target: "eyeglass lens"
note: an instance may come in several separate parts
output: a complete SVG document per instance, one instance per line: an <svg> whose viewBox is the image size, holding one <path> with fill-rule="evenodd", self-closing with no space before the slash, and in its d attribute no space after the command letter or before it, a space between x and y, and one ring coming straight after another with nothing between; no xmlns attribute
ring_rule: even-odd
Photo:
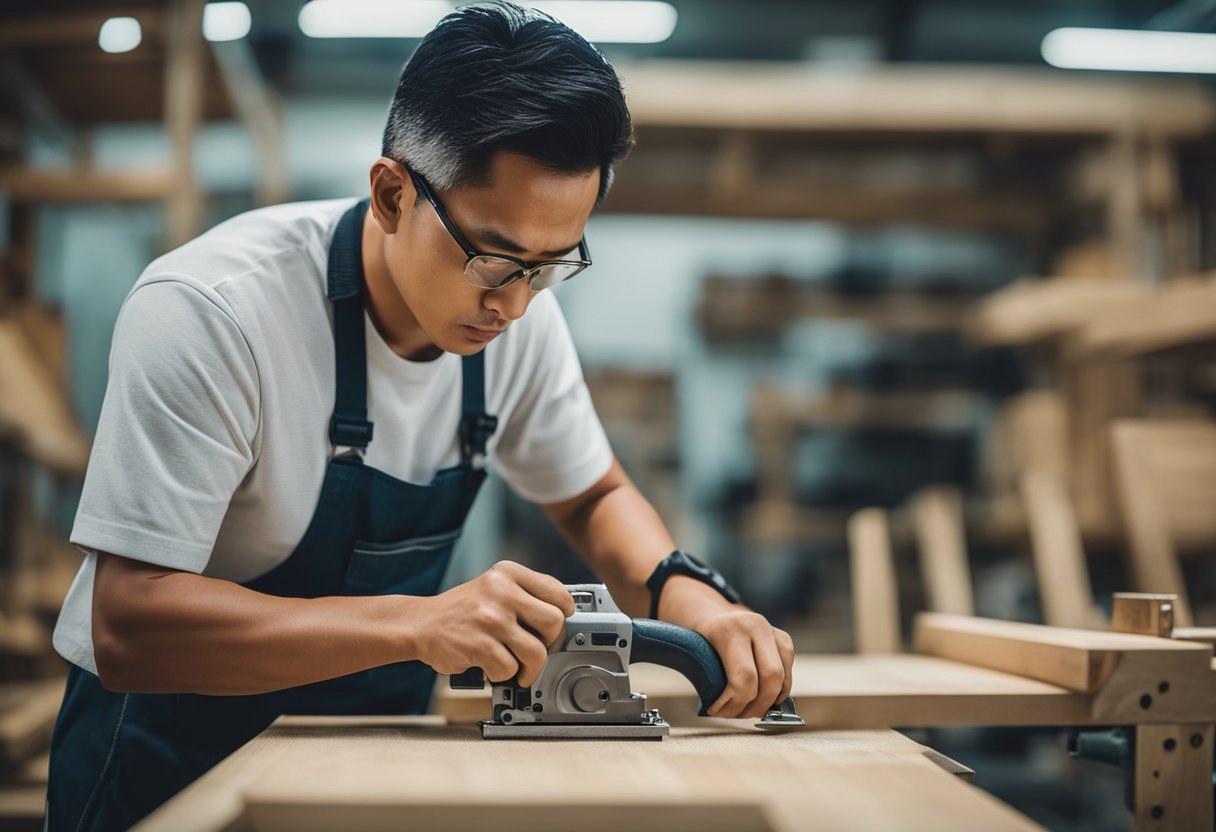
<svg viewBox="0 0 1216 832"><path fill-rule="evenodd" d="M523 271L518 264L508 260L490 255L480 255L472 258L466 263L465 274L467 280L477 286L488 289L499 288L519 277ZM551 263L542 265L530 273L531 288L536 292L551 287L568 279L582 270L581 264Z"/></svg>

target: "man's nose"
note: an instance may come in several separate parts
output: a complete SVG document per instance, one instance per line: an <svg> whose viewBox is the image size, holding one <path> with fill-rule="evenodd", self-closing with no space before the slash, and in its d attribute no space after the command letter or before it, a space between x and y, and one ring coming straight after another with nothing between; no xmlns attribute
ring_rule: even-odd
<svg viewBox="0 0 1216 832"><path fill-rule="evenodd" d="M527 279L521 278L505 287L487 292L484 299L483 304L487 309L496 312L500 318L509 321L513 321L522 317L534 294Z"/></svg>

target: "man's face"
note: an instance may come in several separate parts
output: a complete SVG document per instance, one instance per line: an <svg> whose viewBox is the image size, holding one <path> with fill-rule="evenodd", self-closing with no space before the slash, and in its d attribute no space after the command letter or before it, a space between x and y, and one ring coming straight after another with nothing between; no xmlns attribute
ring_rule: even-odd
<svg viewBox="0 0 1216 832"><path fill-rule="evenodd" d="M529 263L555 259L577 259L577 246L598 194L599 171L571 175L552 171L527 157L500 151L492 160L488 187L462 187L435 193L453 223L478 253L510 255ZM424 200L414 203L414 189L409 185L402 194L402 232L388 238L387 268L406 305L427 337L442 350L462 355L474 354L524 314L534 295L526 280L520 279L501 289L487 291L464 280L465 253L446 230L430 204Z"/></svg>

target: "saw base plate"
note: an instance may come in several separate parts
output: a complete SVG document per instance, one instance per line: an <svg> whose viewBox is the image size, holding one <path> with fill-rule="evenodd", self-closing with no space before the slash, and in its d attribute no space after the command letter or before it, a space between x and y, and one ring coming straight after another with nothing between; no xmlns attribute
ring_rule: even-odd
<svg viewBox="0 0 1216 832"><path fill-rule="evenodd" d="M670 725L663 720L650 724L529 723L505 724L484 720L479 722L482 738L489 739L601 739L660 740L670 732Z"/></svg>

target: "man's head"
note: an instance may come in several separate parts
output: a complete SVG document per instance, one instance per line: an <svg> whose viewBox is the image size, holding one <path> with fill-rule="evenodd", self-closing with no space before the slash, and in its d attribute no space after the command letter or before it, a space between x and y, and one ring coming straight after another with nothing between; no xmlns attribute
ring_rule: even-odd
<svg viewBox="0 0 1216 832"><path fill-rule="evenodd" d="M491 292L469 284L462 277L467 254L453 240L409 176L407 168L422 176L460 234L477 252L511 255L526 262L578 258L577 245L590 212L608 192L614 166L632 146L632 129L619 78L601 54L574 31L546 15L502 2L462 8L444 18L422 42L403 70L385 127L381 158L372 169L373 215L386 233L386 266L405 304L431 341L447 351L469 354L484 344L463 337L461 326L500 329L523 313L532 294L525 280Z"/></svg>

